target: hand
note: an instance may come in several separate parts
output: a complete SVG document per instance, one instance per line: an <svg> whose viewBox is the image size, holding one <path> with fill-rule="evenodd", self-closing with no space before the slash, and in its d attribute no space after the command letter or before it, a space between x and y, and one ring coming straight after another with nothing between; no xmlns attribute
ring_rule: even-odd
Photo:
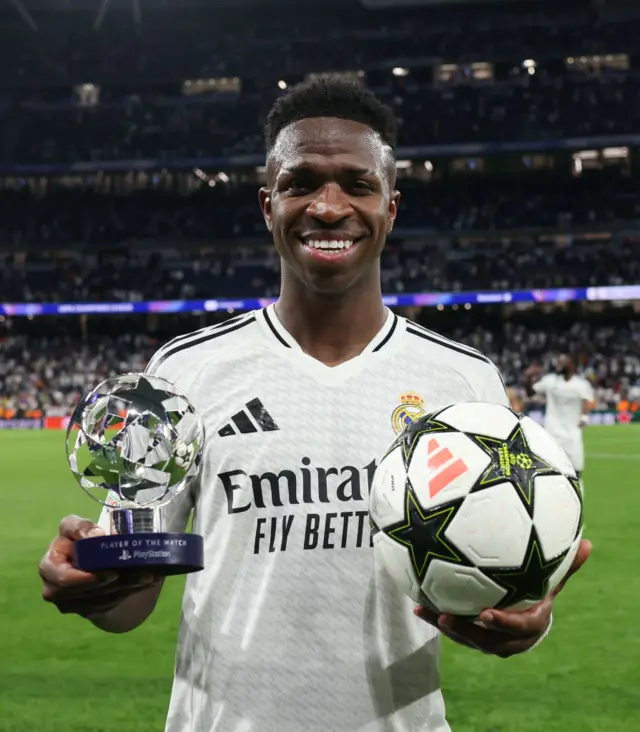
<svg viewBox="0 0 640 732"><path fill-rule="evenodd" d="M531 364L524 372L524 376L531 379L534 378L540 374L542 370L541 366L537 364Z"/></svg>
<svg viewBox="0 0 640 732"><path fill-rule="evenodd" d="M68 516L60 522L58 538L54 539L39 566L39 574L43 581L43 599L54 604L62 614L73 613L89 619L106 613L113 609L128 597L163 580L148 573L129 572L122 574L115 572L88 573L75 568L72 563L74 541L81 539L106 534L92 521L75 516Z"/></svg>
<svg viewBox="0 0 640 732"><path fill-rule="evenodd" d="M505 611L489 609L482 612L478 621L451 615L442 615L422 606L417 607L414 612L420 618L441 630L441 632L454 641L482 652L504 658L530 650L541 638L549 626L554 599L564 587L571 576L576 573L589 557L592 547L590 541L582 540L575 558L565 578L543 601L524 611Z"/></svg>

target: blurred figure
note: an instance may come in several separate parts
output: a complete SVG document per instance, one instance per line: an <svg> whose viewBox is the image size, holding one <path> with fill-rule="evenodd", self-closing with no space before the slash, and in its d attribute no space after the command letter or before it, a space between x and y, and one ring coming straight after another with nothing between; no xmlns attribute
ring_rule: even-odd
<svg viewBox="0 0 640 732"><path fill-rule="evenodd" d="M545 397L546 404L545 427L558 441L569 457L581 481L584 468L584 448L582 430L589 422L589 415L594 398L593 389L588 381L576 373L575 360L567 354L562 354L557 359L554 373L547 374L540 379L541 367L534 365L529 367L525 373L525 386L528 396L540 395Z"/></svg>

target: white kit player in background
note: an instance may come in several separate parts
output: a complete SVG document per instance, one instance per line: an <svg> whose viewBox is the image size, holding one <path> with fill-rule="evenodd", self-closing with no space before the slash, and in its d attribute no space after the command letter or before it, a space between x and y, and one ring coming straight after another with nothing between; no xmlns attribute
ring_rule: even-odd
<svg viewBox="0 0 640 732"><path fill-rule="evenodd" d="M582 475L585 459L584 454L583 429L589 424L589 415L594 397L593 389L588 381L576 373L575 361L568 355L564 354L558 357L556 364L556 372L545 375L536 382L535 378L540 372L540 367L531 366L525 373L527 391L529 396L536 395L544 396L546 401L545 426L561 445L570 459L582 482Z"/></svg>
<svg viewBox="0 0 640 732"><path fill-rule="evenodd" d="M277 304L173 340L156 354L147 369L184 390L206 424L207 439L199 483L171 504L170 530L182 531L193 514L195 532L204 537L205 569L186 578L175 673L166 732L448 732L438 668L440 632L473 649L504 657L532 650L550 628L553 595L523 613L493 610L478 624L459 617L441 616L412 602L374 560L368 513L369 493L377 465L394 438L411 419L452 403L479 401L508 404L503 382L493 363L473 349L452 342L391 312L382 302L380 257L399 210L394 152L396 125L392 112L360 84L323 77L295 87L277 101L266 124L267 184L258 194L265 221L281 260L281 291ZM86 531L101 531L92 522L68 516L40 566L45 598L65 612L79 613L107 632L127 632L141 623L152 613L163 582L133 592L119 581L103 591L71 566L72 542ZM571 570L576 571L589 555L590 544L583 542Z"/></svg>

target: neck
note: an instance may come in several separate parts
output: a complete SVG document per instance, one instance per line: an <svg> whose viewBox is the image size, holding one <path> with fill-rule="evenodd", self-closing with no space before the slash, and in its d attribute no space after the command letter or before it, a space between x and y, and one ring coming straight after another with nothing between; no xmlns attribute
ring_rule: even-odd
<svg viewBox="0 0 640 732"><path fill-rule="evenodd" d="M359 355L383 326L386 316L379 281L376 287L364 287L342 295L326 296L310 291L302 286L286 286L284 279L282 289L276 307L276 313L281 323L297 342L305 353L330 366L338 365Z"/></svg>

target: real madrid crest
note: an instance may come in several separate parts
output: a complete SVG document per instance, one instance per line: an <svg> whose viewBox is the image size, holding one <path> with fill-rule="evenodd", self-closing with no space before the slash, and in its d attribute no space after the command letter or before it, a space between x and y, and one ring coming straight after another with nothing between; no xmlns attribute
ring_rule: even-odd
<svg viewBox="0 0 640 732"><path fill-rule="evenodd" d="M391 417L394 433L399 434L412 422L426 414L424 407L424 399L414 392L408 392L400 396L401 404L394 411Z"/></svg>

